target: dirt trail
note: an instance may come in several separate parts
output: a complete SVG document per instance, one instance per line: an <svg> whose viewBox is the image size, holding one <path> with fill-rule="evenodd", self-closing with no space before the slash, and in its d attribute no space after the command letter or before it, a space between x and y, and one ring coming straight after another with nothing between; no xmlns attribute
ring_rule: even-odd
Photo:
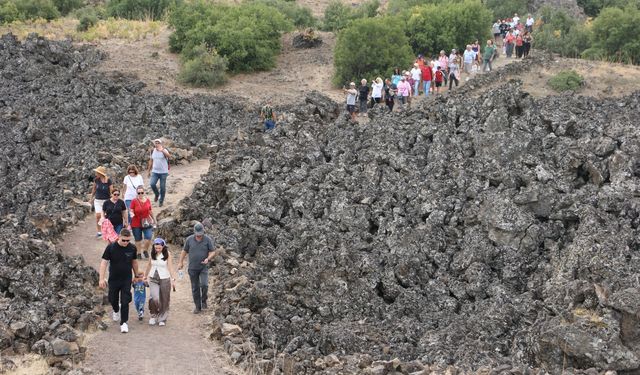
<svg viewBox="0 0 640 375"><path fill-rule="evenodd" d="M105 322L110 326L104 331L99 331L88 336L85 342L87 349L87 357L84 365L101 374L122 374L126 373L139 374L241 374L237 370L232 368L227 356L219 343L209 341L205 338L208 314L194 315L188 277L178 281L176 292L171 293L171 311L166 327L148 326L148 303L145 307L145 320L139 322L135 313L130 306L129 334L120 333L118 324L110 320L111 307L106 306ZM59 246L66 255L81 255L90 266L98 267L106 243L102 240L95 239L95 222L92 215L66 234ZM172 209L183 198L189 195L202 174L208 172L209 160L199 160L189 164L172 167L167 183L168 189L164 209ZM169 245L176 262L180 247ZM141 267L146 265L146 260L142 260Z"/></svg>

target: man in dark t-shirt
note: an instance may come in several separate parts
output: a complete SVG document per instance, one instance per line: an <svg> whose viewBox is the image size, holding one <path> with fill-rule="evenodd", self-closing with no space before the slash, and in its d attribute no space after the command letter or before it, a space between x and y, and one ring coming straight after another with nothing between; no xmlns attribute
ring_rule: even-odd
<svg viewBox="0 0 640 375"><path fill-rule="evenodd" d="M128 322L129 303L132 299L131 291L132 271L139 275L138 264L136 258L136 247L131 242L131 232L125 228L120 231L118 240L107 246L103 254L99 270L99 286L104 289L107 285L105 274L107 267L109 263L108 293L109 301L113 308L113 321L120 321L120 328L122 333L128 333Z"/></svg>

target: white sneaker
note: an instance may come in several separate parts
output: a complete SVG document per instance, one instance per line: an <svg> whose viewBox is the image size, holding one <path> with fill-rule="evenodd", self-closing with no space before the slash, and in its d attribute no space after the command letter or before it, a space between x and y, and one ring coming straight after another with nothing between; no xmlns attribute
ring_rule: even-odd
<svg viewBox="0 0 640 375"><path fill-rule="evenodd" d="M150 318L149 321L149 325L155 325L156 323L156 319L154 318Z"/></svg>
<svg viewBox="0 0 640 375"><path fill-rule="evenodd" d="M120 321L120 312L114 312L113 311L112 316L113 321Z"/></svg>
<svg viewBox="0 0 640 375"><path fill-rule="evenodd" d="M157 324L160 326L164 326L167 324L163 321L162 321Z"/></svg>
<svg viewBox="0 0 640 375"><path fill-rule="evenodd" d="M128 333L128 327L127 323L123 323L120 327L121 333Z"/></svg>

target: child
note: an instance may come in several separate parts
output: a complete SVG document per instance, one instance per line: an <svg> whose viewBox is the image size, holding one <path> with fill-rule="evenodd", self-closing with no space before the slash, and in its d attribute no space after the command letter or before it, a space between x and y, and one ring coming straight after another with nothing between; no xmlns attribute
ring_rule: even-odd
<svg viewBox="0 0 640 375"><path fill-rule="evenodd" d="M437 94L442 86L444 79L444 74L440 66L438 66L436 71L435 74L435 93Z"/></svg>
<svg viewBox="0 0 640 375"><path fill-rule="evenodd" d="M133 279L134 291L133 299L136 310L138 313L138 320L141 321L143 320L144 312L144 307L146 300L146 285L143 278L145 276L141 273Z"/></svg>

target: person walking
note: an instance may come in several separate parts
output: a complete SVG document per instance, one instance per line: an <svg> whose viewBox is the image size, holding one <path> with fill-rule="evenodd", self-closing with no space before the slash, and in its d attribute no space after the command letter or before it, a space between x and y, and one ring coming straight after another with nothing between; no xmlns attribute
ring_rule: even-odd
<svg viewBox="0 0 640 375"><path fill-rule="evenodd" d="M129 165L127 168L127 174L124 178L123 183L123 197L126 207L128 211L130 210L131 202L137 197L136 190L138 186L144 185L143 177L139 173L138 168L134 165ZM131 216L129 212L128 217L127 225L131 223Z"/></svg>
<svg viewBox="0 0 640 375"><path fill-rule="evenodd" d="M276 124L276 115L271 105L271 102L267 102L261 109L260 114L260 119L263 123L265 131L268 131L274 129Z"/></svg>
<svg viewBox="0 0 640 375"><path fill-rule="evenodd" d="M391 111L392 113L395 102L396 90L396 86L392 84L391 80L387 78L385 81L384 92L385 92L384 97L385 103L389 110L390 113Z"/></svg>
<svg viewBox="0 0 640 375"><path fill-rule="evenodd" d="M529 33L530 33L533 31L533 27L535 23L535 20L529 13L525 22L525 31Z"/></svg>
<svg viewBox="0 0 640 375"><path fill-rule="evenodd" d="M397 86L399 83L403 75L398 67L396 67L391 78L391 83Z"/></svg>
<svg viewBox="0 0 640 375"><path fill-rule="evenodd" d="M402 76L401 80L397 87L397 95L396 95L401 107L408 103L408 98L410 97L411 91L412 90L411 86L407 80L407 76Z"/></svg>
<svg viewBox="0 0 640 375"><path fill-rule="evenodd" d="M358 89L359 95L358 93L359 99L359 111L358 116L366 116L366 114L368 107L369 88L367 84L367 80L362 78L361 83L361 84Z"/></svg>
<svg viewBox="0 0 640 375"><path fill-rule="evenodd" d="M137 254L137 259L145 258L149 258L149 253L148 253L155 223L157 222L152 209L151 201L147 198L144 190L144 186L141 185L137 187L136 197L132 202L130 212L132 217L131 224L131 229L136 242Z"/></svg>
<svg viewBox="0 0 640 375"><path fill-rule="evenodd" d="M523 37L523 57L527 58L530 52L531 46L533 40L532 36L530 32L525 32L524 36Z"/></svg>
<svg viewBox="0 0 640 375"><path fill-rule="evenodd" d="M504 39L505 52L506 58L511 58L513 53L515 37L511 31L507 31L507 33Z"/></svg>
<svg viewBox="0 0 640 375"><path fill-rule="evenodd" d="M413 92L412 96L416 97L419 95L419 91L422 73L422 72L418 63L416 62L410 72L411 76L411 78L413 81Z"/></svg>
<svg viewBox="0 0 640 375"><path fill-rule="evenodd" d="M185 242L179 260L178 270L184 269L184 259L188 256L188 272L190 279L192 291L192 295L195 306L193 313L198 314L203 309L207 308L208 280L208 264L215 254L215 240L204 234L204 226L200 223L194 224L194 234L188 237Z"/></svg>
<svg viewBox="0 0 640 375"><path fill-rule="evenodd" d="M106 200L110 199L112 187L112 181L107 175L106 169L104 167L100 166L94 169L95 175L90 196L95 213L97 233L95 237L100 238L102 235L100 222L102 218L102 211L103 205Z"/></svg>
<svg viewBox="0 0 640 375"><path fill-rule="evenodd" d="M120 333L128 333L129 304L132 300L131 287L133 276L139 274L138 264L135 256L136 252L135 246L130 243L131 239L131 232L125 228L120 231L118 240L108 245L103 253L99 269L99 287L104 289L108 286L108 298L113 310L112 317L113 321L120 321ZM106 281L105 276L107 265L109 265L109 277Z"/></svg>
<svg viewBox="0 0 640 375"><path fill-rule="evenodd" d="M379 104L382 102L382 96L384 84L381 78L382 77L378 77L373 81L371 89L372 91L371 96L374 103L374 105Z"/></svg>
<svg viewBox="0 0 640 375"><path fill-rule="evenodd" d="M453 86L454 81L456 88L459 84L459 74L460 74L458 62L458 57L453 57L455 58L450 58L449 69L449 91L451 91Z"/></svg>
<svg viewBox="0 0 640 375"><path fill-rule="evenodd" d="M493 60L495 53L495 47L492 40L487 40L487 43L483 51L482 55L483 59L483 63L482 72L486 72L488 67L488 71L492 71L491 63Z"/></svg>
<svg viewBox="0 0 640 375"><path fill-rule="evenodd" d="M121 230L128 221L127 214L127 210L126 206L124 202L120 197L120 189L115 188L112 189L111 198L107 200L103 203L101 220L109 220L113 228L116 233L120 233Z"/></svg>
<svg viewBox="0 0 640 375"><path fill-rule="evenodd" d="M440 92L440 87L442 87L445 73L444 72L440 66L438 66L435 73L434 78L435 88L434 93L437 94Z"/></svg>
<svg viewBox="0 0 640 375"><path fill-rule="evenodd" d="M349 83L349 90L343 87L343 91L346 95L346 107L349 114L352 122L357 122L356 115L356 99L358 95L358 91L354 82Z"/></svg>
<svg viewBox="0 0 640 375"><path fill-rule="evenodd" d="M169 174L169 159L171 156L168 150L163 145L161 139L156 139L153 141L154 147L150 155L150 158L148 164L148 177L150 177L150 184L151 188L154 193L154 201L159 202L159 206L162 207L165 199L166 189L166 181ZM157 188L158 180L160 183L160 189Z"/></svg>
<svg viewBox="0 0 640 375"><path fill-rule="evenodd" d="M144 275L149 284L150 293L149 308L151 316L149 320L149 325L155 325L156 323L160 326L165 326L169 311L171 288L175 289L176 281L176 276L173 266L172 259L165 242L162 238L156 238L154 241L153 249L146 268Z"/></svg>
<svg viewBox="0 0 640 375"><path fill-rule="evenodd" d="M522 35L518 34L515 39L516 57L517 58L519 59L523 57L524 48L523 45L523 39Z"/></svg>
<svg viewBox="0 0 640 375"><path fill-rule="evenodd" d="M499 42L501 34L500 27L500 20L498 19L492 26L492 32L494 39L494 41L497 45Z"/></svg>
<svg viewBox="0 0 640 375"><path fill-rule="evenodd" d="M476 53L472 51L471 46L472 45L467 45L465 50L463 54L463 64L464 68L463 69L464 73L468 74L469 76L471 73L473 64L476 59Z"/></svg>
<svg viewBox="0 0 640 375"><path fill-rule="evenodd" d="M431 83L433 79L432 70L432 68L428 62L426 62L421 66L420 67L421 71L421 75L423 90L425 96L426 98L429 94L431 87Z"/></svg>

